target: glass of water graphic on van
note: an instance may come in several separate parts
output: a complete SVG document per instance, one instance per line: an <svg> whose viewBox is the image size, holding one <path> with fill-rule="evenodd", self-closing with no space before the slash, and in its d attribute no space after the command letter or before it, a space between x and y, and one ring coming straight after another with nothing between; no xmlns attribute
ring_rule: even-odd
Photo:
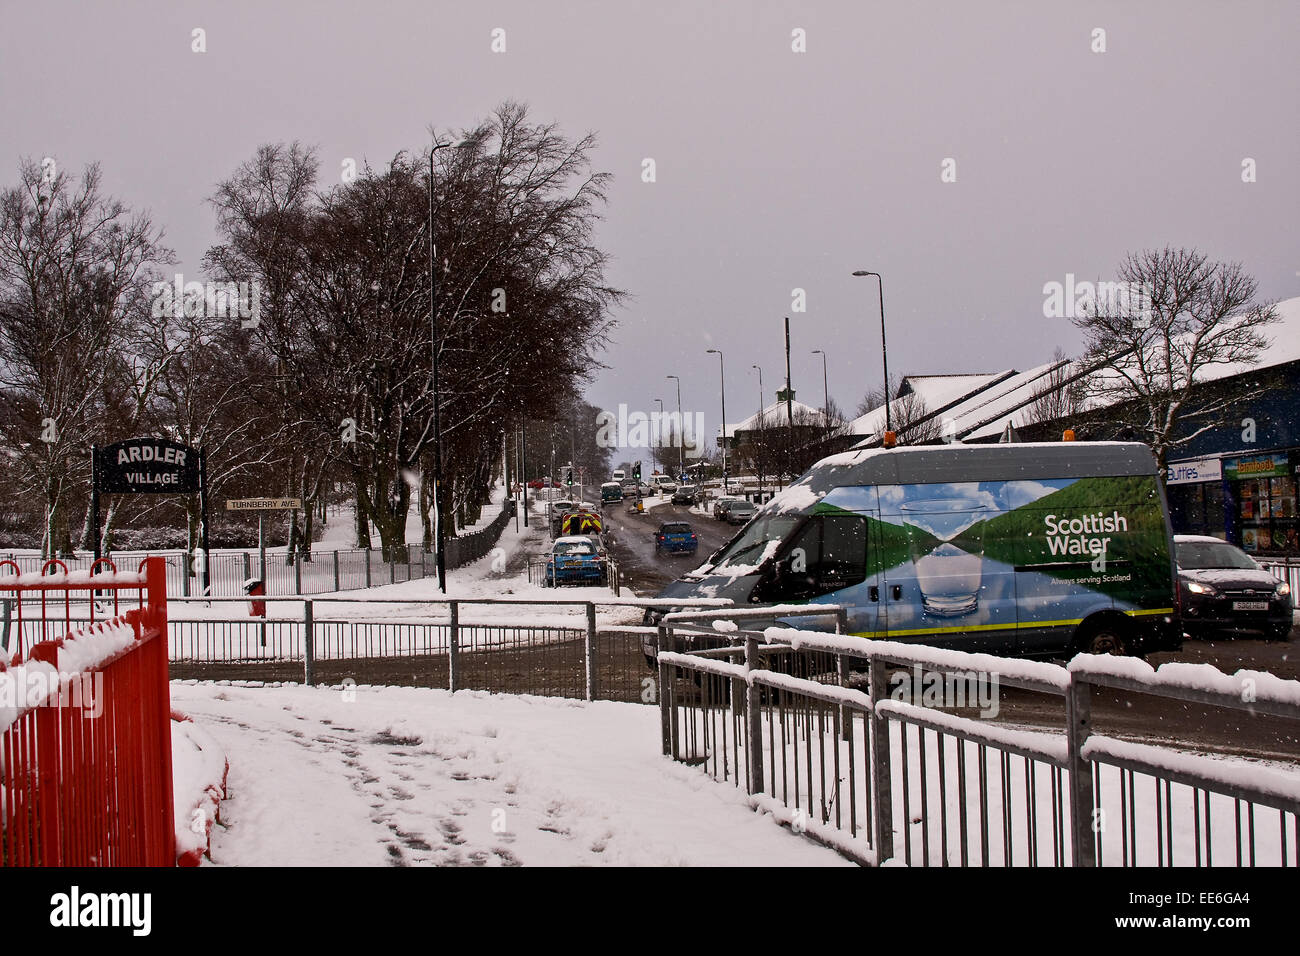
<svg viewBox="0 0 1300 956"><path fill-rule="evenodd" d="M992 513L986 504L975 498L952 497L904 502L900 507L908 538L909 550L925 613L943 617L963 616L978 611L983 559L983 525Z"/></svg>

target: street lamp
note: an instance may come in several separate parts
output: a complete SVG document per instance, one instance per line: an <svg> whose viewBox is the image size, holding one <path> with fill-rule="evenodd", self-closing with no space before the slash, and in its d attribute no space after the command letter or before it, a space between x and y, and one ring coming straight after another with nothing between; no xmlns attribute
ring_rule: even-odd
<svg viewBox="0 0 1300 956"><path fill-rule="evenodd" d="M886 432L892 431L892 425L890 411L889 383L887 365L887 352L885 338L885 316L883 302L883 279L879 273L862 270L852 272L855 277L875 276L878 280L880 304L882 343L882 360L884 376L884 387L886 418Z"/></svg>
<svg viewBox="0 0 1300 956"><path fill-rule="evenodd" d="M763 403L764 399L764 394L762 382L762 370L760 366L756 365L750 367L758 371L758 375L760 392L759 415L760 420L759 425L761 425L762 412L764 407Z"/></svg>
<svg viewBox="0 0 1300 956"><path fill-rule="evenodd" d="M435 155L439 149L464 146L465 140L448 143L437 143L436 139L429 152L430 170L428 186L429 220L429 261L431 350L433 406L433 433L434 455L433 498L435 537L436 568L441 592L446 594L445 540L441 511L442 452L440 422L439 341L436 296L436 249L434 205Z"/></svg>
<svg viewBox="0 0 1300 956"><path fill-rule="evenodd" d="M657 451L661 437L659 429L656 429L656 433L654 436L654 443L652 447L652 456L655 470L658 471L658 455ZM658 422L661 429L663 418L663 400L659 398L655 398L651 400L659 403L659 415Z"/></svg>
<svg viewBox="0 0 1300 956"><path fill-rule="evenodd" d="M724 494L729 490L728 477L727 450L727 428L725 406L725 372L723 354L720 349L708 349L705 354L718 354L720 365L721 400L722 416L722 450L723 484Z"/></svg>
<svg viewBox="0 0 1300 956"><path fill-rule="evenodd" d="M829 404L827 378L826 353L822 350L812 350L811 354L818 354L822 355L823 361L824 401L824 426L829 433Z"/></svg>
<svg viewBox="0 0 1300 956"><path fill-rule="evenodd" d="M681 440L682 422L680 388L680 378L675 375L667 375L666 378L676 380L677 388L677 395L678 417L677 423L679 455L679 462L678 477L684 472L684 444Z"/></svg>

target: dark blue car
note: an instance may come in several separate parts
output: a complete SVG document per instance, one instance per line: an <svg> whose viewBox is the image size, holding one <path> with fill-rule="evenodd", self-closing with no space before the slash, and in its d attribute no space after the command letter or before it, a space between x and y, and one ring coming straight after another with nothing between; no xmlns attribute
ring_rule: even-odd
<svg viewBox="0 0 1300 956"><path fill-rule="evenodd" d="M655 548L657 554L665 552L676 553L696 553L698 546L698 539L690 524L685 522L664 522L655 533Z"/></svg>

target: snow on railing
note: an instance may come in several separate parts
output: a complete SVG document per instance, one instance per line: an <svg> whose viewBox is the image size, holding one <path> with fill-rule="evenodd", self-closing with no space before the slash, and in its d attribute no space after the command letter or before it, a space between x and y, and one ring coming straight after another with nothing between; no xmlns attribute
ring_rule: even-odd
<svg viewBox="0 0 1300 956"><path fill-rule="evenodd" d="M1067 666L783 627L743 631L746 621L761 623L766 608L733 614L741 627L718 627L722 614L687 611L664 616L659 631L659 695L664 754L748 790L752 806L866 864L983 865L1278 865L1300 865L1300 775L1287 768L1199 755L1195 739L1134 742L1093 733L1091 714L1094 689L1204 705L1245 714L1300 722L1300 682L1249 669L1229 675L1207 664L1168 663L1156 668L1135 658L1079 655ZM1001 684L1038 696L1011 698L1025 718L993 724ZM1035 714L1043 699L1060 701L1064 729ZM705 636L713 638L709 648L679 651Z"/></svg>
<svg viewBox="0 0 1300 956"><path fill-rule="evenodd" d="M86 866L175 865L176 837L173 817L165 573L161 559L148 559L141 573L121 573L107 563L103 573L68 572L49 561L40 575L0 573L0 596L17 605L20 642L0 659L0 865ZM24 650L21 614L29 599L41 606L41 638ZM112 614L100 620L81 621L72 618L70 593L83 590L92 595L91 614ZM120 612L119 592L137 590L141 606ZM64 591L62 601L50 602L51 593ZM53 613L61 604L64 614L61 622Z"/></svg>

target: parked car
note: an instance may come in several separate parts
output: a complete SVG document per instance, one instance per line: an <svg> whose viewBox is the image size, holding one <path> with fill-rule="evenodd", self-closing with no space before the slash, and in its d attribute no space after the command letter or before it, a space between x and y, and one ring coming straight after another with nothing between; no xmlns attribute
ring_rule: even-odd
<svg viewBox="0 0 1300 956"><path fill-rule="evenodd" d="M725 520L727 511L732 504L745 502L745 499L733 497L724 497L716 500L713 505L712 512L714 519Z"/></svg>
<svg viewBox="0 0 1300 956"><path fill-rule="evenodd" d="M589 536L564 536L555 539L547 559L545 579L547 587L571 583L586 584L600 584L605 578L607 558L599 540Z"/></svg>
<svg viewBox="0 0 1300 956"><path fill-rule="evenodd" d="M656 494L671 494L677 490L678 486L677 482L665 475L653 475L650 479L650 485Z"/></svg>
<svg viewBox="0 0 1300 956"><path fill-rule="evenodd" d="M527 483L529 488L534 489L540 489L548 487L555 488L561 488L560 482L552 480L541 478L531 480Z"/></svg>
<svg viewBox="0 0 1300 956"><path fill-rule="evenodd" d="M664 522L655 533L655 547L656 555L665 552L694 554L698 548L698 539L690 524L685 522Z"/></svg>
<svg viewBox="0 0 1300 956"><path fill-rule="evenodd" d="M696 486L688 484L683 484L676 489L672 494L671 503L675 505L685 505L692 506L698 502L699 494L699 490Z"/></svg>
<svg viewBox="0 0 1300 956"><path fill-rule="evenodd" d="M744 524L753 518L757 511L757 507L751 502L742 500L734 502L725 509L724 518L728 523L737 525Z"/></svg>
<svg viewBox="0 0 1300 956"><path fill-rule="evenodd" d="M1287 640L1293 624L1294 597L1289 586L1263 569L1248 555L1235 546L1217 538L1191 535L1179 535L1174 538L1184 630L1195 637L1216 634L1261 634L1272 639Z"/></svg>

